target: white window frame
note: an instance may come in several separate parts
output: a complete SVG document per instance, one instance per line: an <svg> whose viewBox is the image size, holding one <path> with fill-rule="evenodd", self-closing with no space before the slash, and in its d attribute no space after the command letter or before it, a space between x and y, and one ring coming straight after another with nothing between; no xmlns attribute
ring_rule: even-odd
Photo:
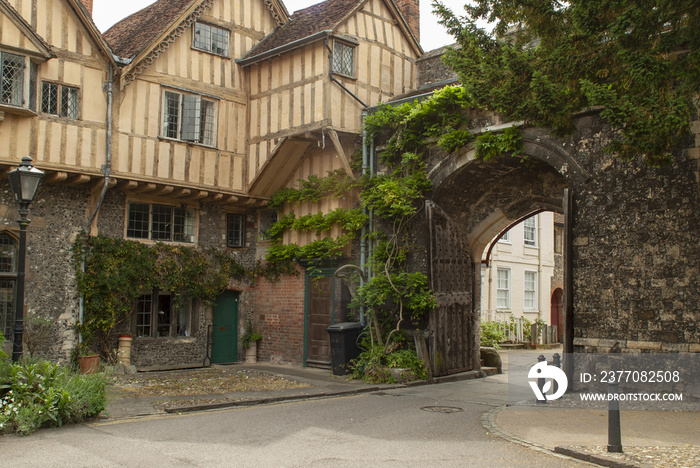
<svg viewBox="0 0 700 468"><path fill-rule="evenodd" d="M193 208L157 203L148 203L133 201L127 203L126 215L125 238L146 241L191 244L196 243L197 223L197 211ZM154 209L171 208L170 221L155 219ZM154 237L154 226L162 227L169 224L170 236L163 229L158 230L161 234ZM147 207L147 213L143 209Z"/></svg>
<svg viewBox="0 0 700 468"><path fill-rule="evenodd" d="M189 93L173 89L164 88L162 95L162 131L161 136L165 138L199 144L211 147L216 146L217 134L217 101L195 93Z"/></svg>
<svg viewBox="0 0 700 468"><path fill-rule="evenodd" d="M533 270L524 270L523 289L523 309L526 311L538 311L538 272Z"/></svg>
<svg viewBox="0 0 700 468"><path fill-rule="evenodd" d="M356 46L347 42L335 40L333 45L332 64L332 73L352 78L355 78L355 69L356 63L355 54Z"/></svg>
<svg viewBox="0 0 700 468"><path fill-rule="evenodd" d="M496 300L497 308L504 310L511 309L511 270L507 268L497 268L496 275L497 296Z"/></svg>
<svg viewBox="0 0 700 468"><path fill-rule="evenodd" d="M230 41L230 30L198 21L194 23L192 30L193 37L192 42L192 48L198 50L210 53L224 57L229 57Z"/></svg>
<svg viewBox="0 0 700 468"><path fill-rule="evenodd" d="M511 230L507 230L498 240L498 242L502 243L511 244L510 231Z"/></svg>
<svg viewBox="0 0 700 468"><path fill-rule="evenodd" d="M537 247L538 243L537 234L537 215L535 215L529 218L528 218L522 222L523 228L523 235L524 245L530 247Z"/></svg>

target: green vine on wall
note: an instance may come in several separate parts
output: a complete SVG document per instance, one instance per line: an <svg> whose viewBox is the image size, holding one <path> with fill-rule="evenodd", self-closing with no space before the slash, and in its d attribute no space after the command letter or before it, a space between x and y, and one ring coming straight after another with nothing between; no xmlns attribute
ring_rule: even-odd
<svg viewBox="0 0 700 468"><path fill-rule="evenodd" d="M110 359L115 329L129 319L134 311L137 298L154 290L171 291L174 306L182 305L186 299L199 299L210 305L227 286L231 279L243 279L256 273L247 271L235 258L215 249L201 250L191 247L164 244L160 243L150 246L139 242L102 236L90 237L81 232L73 245L72 257L78 291L83 299L83 320L78 326L85 348L95 345L106 358Z"/></svg>
<svg viewBox="0 0 700 468"><path fill-rule="evenodd" d="M341 257L346 247L350 244L367 220L361 209L338 208L329 212L311 214L297 217L293 210L280 218L265 234L273 242L266 255L266 262L271 268L275 266L291 271L296 261L321 261ZM297 188L290 187L282 189L273 195L269 206L280 211L286 206L295 206L303 202L318 202L327 197L342 198L360 187L359 182L346 174L344 170L329 171L326 177L311 175L305 180L299 178ZM342 233L337 236L329 236L315 240L304 246L300 246L294 243L283 244L282 240L284 233L293 230L301 232L314 232L319 236L330 231L335 226L341 227Z"/></svg>

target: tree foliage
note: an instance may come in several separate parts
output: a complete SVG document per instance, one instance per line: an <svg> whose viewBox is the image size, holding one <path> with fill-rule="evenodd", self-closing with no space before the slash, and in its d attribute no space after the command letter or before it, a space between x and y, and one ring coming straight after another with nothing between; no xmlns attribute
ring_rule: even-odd
<svg viewBox="0 0 700 468"><path fill-rule="evenodd" d="M434 3L435 10L458 44L445 55L445 62L459 74L468 99L475 107L499 113L510 119L551 129L560 135L573 131L572 115L592 106L603 106L601 114L619 134L607 150L626 158L643 157L650 165L659 166L668 162L673 148L688 134L694 99L700 89L700 2L683 0L475 0L464 7L466 15L458 16L439 2ZM491 22L492 32L479 26L485 21Z"/></svg>

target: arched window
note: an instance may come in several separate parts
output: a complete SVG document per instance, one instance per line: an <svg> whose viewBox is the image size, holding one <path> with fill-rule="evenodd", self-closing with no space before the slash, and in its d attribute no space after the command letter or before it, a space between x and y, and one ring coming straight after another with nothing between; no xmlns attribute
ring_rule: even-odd
<svg viewBox="0 0 700 468"><path fill-rule="evenodd" d="M12 340L16 282L17 276L17 242L13 237L6 233L0 233L0 332L8 339Z"/></svg>

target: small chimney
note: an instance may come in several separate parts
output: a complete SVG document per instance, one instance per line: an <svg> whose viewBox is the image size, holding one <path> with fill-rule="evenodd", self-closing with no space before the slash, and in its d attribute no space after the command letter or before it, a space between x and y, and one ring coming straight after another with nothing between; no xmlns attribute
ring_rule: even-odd
<svg viewBox="0 0 700 468"><path fill-rule="evenodd" d="M93 0L80 0L92 18L93 12Z"/></svg>
<svg viewBox="0 0 700 468"><path fill-rule="evenodd" d="M420 42L420 19L419 0L395 0L397 6L417 41Z"/></svg>

